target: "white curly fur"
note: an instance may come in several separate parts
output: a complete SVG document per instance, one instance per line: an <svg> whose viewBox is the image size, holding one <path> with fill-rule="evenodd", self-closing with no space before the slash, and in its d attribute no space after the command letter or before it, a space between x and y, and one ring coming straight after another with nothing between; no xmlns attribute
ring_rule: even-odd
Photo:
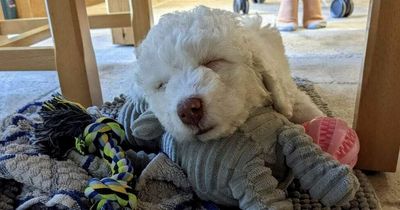
<svg viewBox="0 0 400 210"><path fill-rule="evenodd" d="M255 108L272 103L275 109L295 122L304 122L322 114L318 109L304 93L298 90L291 77L281 37L278 31L269 26L261 27L261 17L242 17L231 12L199 6L190 11L180 12L164 15L156 26L152 28L146 38L138 48L136 52L138 67L135 71L135 91L141 91L153 111L167 131L180 140L198 139L204 141L224 137L233 133L248 117ZM189 97L200 97L203 101L205 114L200 123L200 128L188 126L182 123L177 114L177 107L178 103ZM200 136L195 134L201 129L210 128L214 128Z"/></svg>

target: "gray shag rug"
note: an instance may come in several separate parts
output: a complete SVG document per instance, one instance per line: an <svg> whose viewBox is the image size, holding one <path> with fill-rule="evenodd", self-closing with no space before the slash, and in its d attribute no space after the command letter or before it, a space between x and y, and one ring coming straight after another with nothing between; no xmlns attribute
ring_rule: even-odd
<svg viewBox="0 0 400 210"><path fill-rule="evenodd" d="M311 199L309 193L301 189L298 180L296 180L288 187L288 197L291 198L294 206L294 210L359 210L368 210L381 209L381 208L374 189L370 183L366 175L361 170L353 170L360 183L360 188L356 195L355 199L344 205L339 207L326 207L317 200ZM304 79L294 78L300 90L306 92L312 99L315 104L328 116L332 117L334 115L327 105L316 91L312 82ZM120 96L115 98L113 102L106 102L101 108L101 112L112 118L117 118L119 110L125 102L125 95Z"/></svg>

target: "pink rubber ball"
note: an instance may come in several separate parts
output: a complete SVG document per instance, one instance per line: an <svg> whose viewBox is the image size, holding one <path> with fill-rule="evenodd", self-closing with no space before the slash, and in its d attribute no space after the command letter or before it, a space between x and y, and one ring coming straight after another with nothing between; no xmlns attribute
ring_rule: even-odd
<svg viewBox="0 0 400 210"><path fill-rule="evenodd" d="M344 164L349 165L352 169L356 163L358 158L358 154L360 147L358 136L354 130L348 126L346 122L340 119L327 117L319 117L303 124L304 127L307 134L313 138L314 142L320 146L322 150L332 155L335 159Z"/></svg>

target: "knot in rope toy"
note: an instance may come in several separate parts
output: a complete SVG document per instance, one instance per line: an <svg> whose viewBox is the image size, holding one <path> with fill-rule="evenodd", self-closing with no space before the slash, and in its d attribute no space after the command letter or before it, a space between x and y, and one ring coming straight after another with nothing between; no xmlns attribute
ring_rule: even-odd
<svg viewBox="0 0 400 210"><path fill-rule="evenodd" d="M100 180L96 178L92 178L89 182L89 186L85 190L85 194L88 198L97 201L90 209L118 209L121 207L129 207L133 209L137 207L137 199L133 192L133 189L129 186L128 186L126 182L117 180L113 178L104 178Z"/></svg>
<svg viewBox="0 0 400 210"><path fill-rule="evenodd" d="M133 194L133 190L127 183L131 181L134 177L133 172L133 168L130 162L126 157L125 153L118 145L125 137L125 133L123 127L113 119L102 117L86 127L81 138L76 138L76 149L82 153L94 153L99 151L101 156L109 163L112 170L112 177L100 179L94 178L89 181L89 185L85 190L85 195L96 202L92 208L99 209L109 209L109 207L114 206L116 201L120 207L136 208L137 200L136 196Z"/></svg>

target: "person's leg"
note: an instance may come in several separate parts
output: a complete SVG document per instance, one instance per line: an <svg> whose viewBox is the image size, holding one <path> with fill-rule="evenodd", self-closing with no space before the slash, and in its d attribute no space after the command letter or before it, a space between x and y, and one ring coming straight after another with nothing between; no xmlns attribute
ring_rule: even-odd
<svg viewBox="0 0 400 210"><path fill-rule="evenodd" d="M284 31L293 31L297 29L298 25L298 0L281 0L281 2L277 19L276 24L276 26L279 30Z"/></svg>
<svg viewBox="0 0 400 210"><path fill-rule="evenodd" d="M326 26L326 22L323 17L322 14L321 4L320 0L303 0L304 13L303 14L303 27L309 29L314 29L325 28Z"/></svg>

